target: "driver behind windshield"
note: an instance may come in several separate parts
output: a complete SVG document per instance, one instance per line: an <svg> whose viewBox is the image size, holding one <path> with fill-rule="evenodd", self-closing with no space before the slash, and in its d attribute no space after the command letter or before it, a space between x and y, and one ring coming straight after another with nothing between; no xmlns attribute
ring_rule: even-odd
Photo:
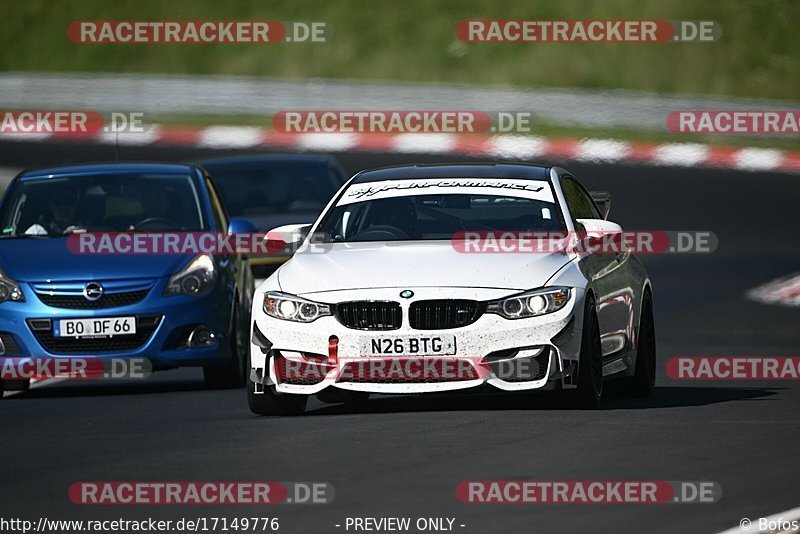
<svg viewBox="0 0 800 534"><path fill-rule="evenodd" d="M376 231L388 232L396 238L408 238L415 235L415 227L417 219L416 211L413 200L407 197L401 197L397 198L389 198L373 201L372 212L371 226L366 232L362 232L362 236L368 232L373 233Z"/></svg>
<svg viewBox="0 0 800 534"><path fill-rule="evenodd" d="M56 188L48 202L48 212L40 215L37 221L26 229L25 234L30 235L58 235L65 234L80 228L76 223L75 218L79 200L79 193L77 189L68 185Z"/></svg>
<svg viewBox="0 0 800 534"><path fill-rule="evenodd" d="M142 217L144 220L151 219L156 219L161 220L165 219L168 213L170 203L168 189L161 184L150 183L143 186L141 194L141 203L143 211Z"/></svg>

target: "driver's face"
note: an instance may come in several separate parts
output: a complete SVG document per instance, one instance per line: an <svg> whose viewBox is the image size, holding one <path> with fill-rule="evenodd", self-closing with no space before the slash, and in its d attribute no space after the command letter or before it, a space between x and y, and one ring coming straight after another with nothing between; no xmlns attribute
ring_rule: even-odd
<svg viewBox="0 0 800 534"><path fill-rule="evenodd" d="M162 191L154 189L146 189L143 193L141 201L144 213L148 217L159 217L163 216L167 213L168 205L168 199L165 191Z"/></svg>
<svg viewBox="0 0 800 534"><path fill-rule="evenodd" d="M53 220L57 224L63 226L68 226L74 223L76 208L76 204L74 200L62 199L60 200L51 201L49 205Z"/></svg>

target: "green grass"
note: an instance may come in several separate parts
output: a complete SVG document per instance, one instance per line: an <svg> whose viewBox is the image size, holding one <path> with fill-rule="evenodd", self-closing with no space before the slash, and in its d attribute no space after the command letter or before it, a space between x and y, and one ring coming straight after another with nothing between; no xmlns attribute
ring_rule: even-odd
<svg viewBox="0 0 800 534"><path fill-rule="evenodd" d="M796 28L800 15L800 2L793 0L734 0L723 2L688 0L568 0L550 1L512 0L357 0L335 1L263 0L115 0L6 0L0 4L0 16L7 24L0 36L0 70L132 72L246 75L301 78L312 77L462 83L503 86L542 86L608 89L619 88L669 93L698 93L786 99L800 99L800 39ZM182 20L214 19L235 20L268 19L328 22L334 31L331 43L227 45L80 45L69 42L66 30L71 21L84 19L148 20L159 19ZM720 21L724 31L720 42L703 44L569 43L538 44L496 43L462 43L455 38L455 23L464 18L535 19L699 19Z"/></svg>

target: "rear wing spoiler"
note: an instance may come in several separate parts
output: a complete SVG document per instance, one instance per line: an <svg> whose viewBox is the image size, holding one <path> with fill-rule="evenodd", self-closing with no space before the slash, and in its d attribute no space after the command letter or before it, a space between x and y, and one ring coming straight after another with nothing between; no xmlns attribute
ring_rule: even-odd
<svg viewBox="0 0 800 534"><path fill-rule="evenodd" d="M603 219L607 219L610 211L611 205L611 197L610 192L606 191L591 191L590 196L597 206L603 218Z"/></svg>

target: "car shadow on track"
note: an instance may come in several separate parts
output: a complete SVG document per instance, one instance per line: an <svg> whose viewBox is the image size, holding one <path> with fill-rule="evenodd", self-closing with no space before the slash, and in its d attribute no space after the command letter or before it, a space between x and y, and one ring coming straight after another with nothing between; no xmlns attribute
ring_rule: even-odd
<svg viewBox="0 0 800 534"><path fill-rule="evenodd" d="M151 394L199 391L208 391L202 380L160 379L162 380L113 381L89 384L69 383L57 383L19 392L6 392L2 402L7 402L15 400L81 397ZM243 391L239 390L244 398Z"/></svg>
<svg viewBox="0 0 800 534"><path fill-rule="evenodd" d="M529 394L499 393L497 394L436 394L408 396L374 396L365 403L357 405L325 405L308 411L306 415L322 415L446 411L544 410L571 410L558 394ZM612 391L602 402L600 410L628 410L702 406L734 401L768 400L782 388L681 387L671 386L656 387L651 396L644 398L625 398Z"/></svg>
<svg viewBox="0 0 800 534"><path fill-rule="evenodd" d="M567 411L571 409L562 397L555 393L541 393L527 394L477 391L469 393L442 393L419 395L374 395L365 403L354 405L321 403L315 399L311 401L305 416L383 413L454 411L549 410L562 410ZM676 386L660 386L647 398L626 398L612 390L605 395L600 410L631 410L702 406L735 401L761 401L768 400L783 388ZM31 399L50 399L123 395L144 395L168 393L186 393L208 391L202 380L181 377L169 378L165 377L155 380L133 381L113 381L89 384L71 383L57 383L13 394L6 393L2 402ZM241 395L243 407L246 411L243 389L235 389L219 393Z"/></svg>
<svg viewBox="0 0 800 534"><path fill-rule="evenodd" d="M656 388L649 397L641 398L626 398L618 392L612 390L604 399L601 408L605 410L622 409L642 409L702 406L734 401L772 400L768 398L777 394L782 388L735 387L677 386L663 386Z"/></svg>

